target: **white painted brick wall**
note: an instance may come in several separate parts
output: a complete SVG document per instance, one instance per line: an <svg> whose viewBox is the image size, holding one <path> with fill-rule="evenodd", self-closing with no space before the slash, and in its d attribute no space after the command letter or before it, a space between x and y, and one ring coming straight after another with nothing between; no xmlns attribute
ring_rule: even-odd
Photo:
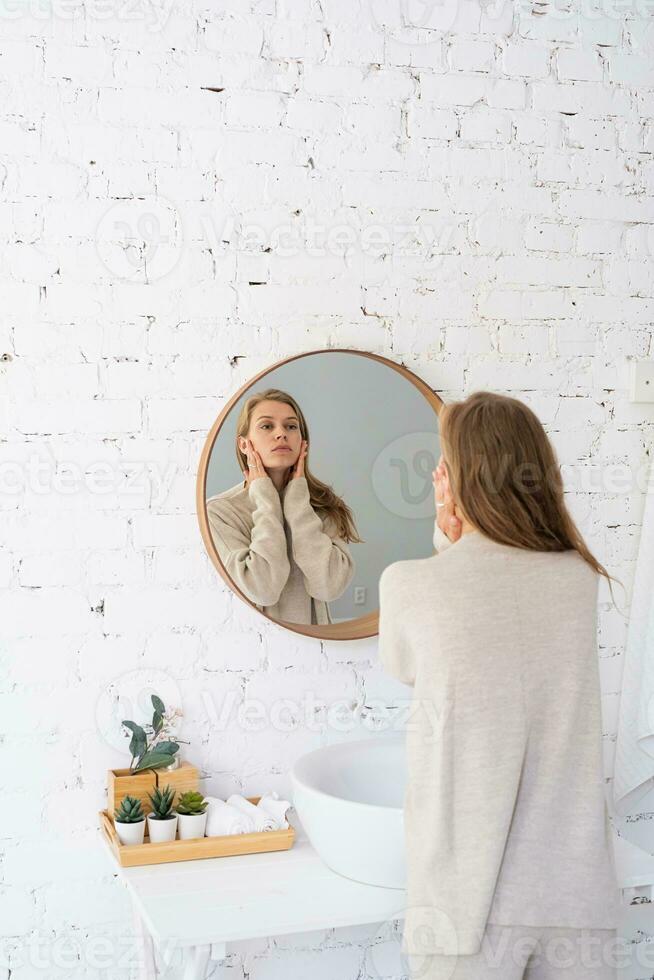
<svg viewBox="0 0 654 980"><path fill-rule="evenodd" d="M203 551L195 514L195 472L206 433L230 394L255 373L284 355L332 345L371 350L404 362L450 401L483 387L520 396L538 412L571 474L569 504L592 549L623 580L630 595L644 498L635 484L624 494L600 485L609 463L644 464L653 442L654 411L627 401L629 359L652 356L654 208L654 39L647 4L603 5L602 16L587 4L480 3L468 0L433 7L433 20L406 24L394 1L220 0L210 5L89 5L85 17L25 4L0 20L0 348L3 389L1 604L0 770L3 774L0 980L134 980L137 966L128 903L97 837L96 812L104 803L106 769L126 762L98 721L101 700L139 669L178 692L186 714L182 733L205 776L204 788L221 795L289 789L287 772L297 755L336 736L323 725L250 733L232 716L221 731L217 714L229 693L271 706L312 692L326 704L394 703L406 693L379 669L375 640L319 644L285 632L253 614L226 589ZM237 943L229 964L213 976L369 978L401 973L398 946L368 927ZM598 633L604 709L605 776L612 772L626 627L603 588ZM353 228L353 245L345 256L334 231Z"/></svg>

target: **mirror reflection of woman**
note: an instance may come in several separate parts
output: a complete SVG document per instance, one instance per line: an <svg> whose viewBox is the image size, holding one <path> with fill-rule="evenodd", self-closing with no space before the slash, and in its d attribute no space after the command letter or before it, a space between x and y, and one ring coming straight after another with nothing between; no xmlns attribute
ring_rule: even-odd
<svg viewBox="0 0 654 980"><path fill-rule="evenodd" d="M207 513L213 540L226 571L243 594L266 614L277 621L310 624L330 624L331 620L328 603L340 597L351 583L355 565L347 543L360 541L350 509L332 488L311 474L308 463L309 435L306 420L296 400L280 389L269 389L248 397L237 421L236 454L245 481L207 500Z"/></svg>

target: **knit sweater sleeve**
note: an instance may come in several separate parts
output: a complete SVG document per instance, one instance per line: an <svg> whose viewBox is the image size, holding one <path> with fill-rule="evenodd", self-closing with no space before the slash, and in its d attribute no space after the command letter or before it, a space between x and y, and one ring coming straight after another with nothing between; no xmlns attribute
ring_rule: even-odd
<svg viewBox="0 0 654 980"><path fill-rule="evenodd" d="M228 506L218 498L209 502L207 508L210 529L221 560L230 577L241 591L255 604L270 606L277 603L290 574L290 567L280 496L269 476L254 479L250 484L248 492L255 505L252 515L253 525L250 533L239 515L231 513Z"/></svg>
<svg viewBox="0 0 654 980"><path fill-rule="evenodd" d="M291 531L291 542L293 556L304 577L305 586L309 595L318 600L331 601L341 596L353 578L355 565L346 541L338 536L328 520L321 519L311 505L309 489L306 477L299 477L291 480L286 489L283 506L284 514Z"/></svg>
<svg viewBox="0 0 654 980"><path fill-rule="evenodd" d="M440 528L437 523L434 524L433 541L434 548L437 553L440 553L454 543L450 539Z"/></svg>
<svg viewBox="0 0 654 980"><path fill-rule="evenodd" d="M398 562L385 568L380 578L379 589L380 610L379 615L379 634L378 645L380 660L387 673L404 683L411 686L415 684L415 667L412 655L400 628L395 610L391 608L394 604L396 589L393 579L396 573L393 569L399 570L402 563ZM436 552L440 553L453 543L435 522L433 536L433 542Z"/></svg>
<svg viewBox="0 0 654 980"><path fill-rule="evenodd" d="M448 573L443 574L443 616L429 619L433 629L420 628L420 614L433 600L434 577L430 578L428 593L422 592L422 561L403 561L387 567L381 577L379 649L382 665L391 675L413 687L414 703L419 706L407 735L407 753L410 776L405 803L405 822L408 833L407 863L408 889L402 951L410 955L460 955L477 953L488 917L512 822L527 751L528 731L519 651L499 645L486 652L463 639L460 623L469 620L468 632L483 641L486 611L473 611L447 587Z"/></svg>
<svg viewBox="0 0 654 980"><path fill-rule="evenodd" d="M379 580L379 618L378 649L380 661L386 672L401 682L411 686L415 684L415 663L399 621L395 607L396 589L394 584L395 566L402 563L396 563L385 568Z"/></svg>
<svg viewBox="0 0 654 980"><path fill-rule="evenodd" d="M527 750L528 733L522 675L516 651L501 644L483 652L486 612L469 608L465 599L447 588L447 573L443 582L443 618L427 631L420 627L420 610L434 601L432 578L427 593L421 591L424 574L421 561L400 561L388 566L380 577L379 650L381 664L389 675L411 686L414 703L419 706L407 736L409 774L405 804L405 822L409 836L407 863L409 890L401 951L410 955L478 953L489 914L514 813ZM461 623L466 620L473 642L462 641Z"/></svg>
<svg viewBox="0 0 654 980"><path fill-rule="evenodd" d="M432 706L423 729L412 738L408 747L413 775L406 817L414 835L407 864L412 884L403 937L403 952L410 954L436 952L446 955L478 954L496 888L518 798L527 751L528 735L519 665L494 650L487 663L458 660L456 653L442 649L424 652L440 661L435 671L428 665L413 695L421 702ZM430 950L420 946L426 924L435 944Z"/></svg>

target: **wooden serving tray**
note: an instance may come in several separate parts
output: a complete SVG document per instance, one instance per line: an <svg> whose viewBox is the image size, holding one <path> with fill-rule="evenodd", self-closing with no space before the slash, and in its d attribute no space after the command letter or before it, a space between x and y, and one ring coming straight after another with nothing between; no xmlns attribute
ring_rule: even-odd
<svg viewBox="0 0 654 980"><path fill-rule="evenodd" d="M111 848L119 864L124 867L165 863L260 852L283 850L291 848L295 839L295 829L291 826L277 830L216 836L157 843L149 843L147 821L143 844L123 845L117 836L111 816L106 809L99 812L101 829ZM261 797L257 796L246 799L256 805Z"/></svg>

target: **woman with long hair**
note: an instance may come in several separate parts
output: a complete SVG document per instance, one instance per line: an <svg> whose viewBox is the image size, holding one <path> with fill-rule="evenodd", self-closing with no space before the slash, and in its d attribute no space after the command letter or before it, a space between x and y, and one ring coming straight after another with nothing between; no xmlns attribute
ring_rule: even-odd
<svg viewBox="0 0 654 980"><path fill-rule="evenodd" d="M307 422L297 401L286 392L273 388L253 394L245 401L237 421L236 454L245 481L207 500L208 519L214 542L225 569L242 593L266 614L277 621L310 624L329 624L331 620L328 603L341 596L352 580L355 566L347 543L360 541L350 509L332 488L311 473L308 458L309 432Z"/></svg>
<svg viewBox="0 0 654 980"><path fill-rule="evenodd" d="M437 515L432 558L397 562L385 568L380 581L380 658L387 672L413 688L416 717L406 734L408 780L404 808L408 897L402 951L421 960L420 980L550 980L613 980L620 904L604 789L597 631L598 583L612 578L590 552L566 508L561 477L554 450L537 416L518 399L481 391L440 411L441 457L433 476Z"/></svg>

